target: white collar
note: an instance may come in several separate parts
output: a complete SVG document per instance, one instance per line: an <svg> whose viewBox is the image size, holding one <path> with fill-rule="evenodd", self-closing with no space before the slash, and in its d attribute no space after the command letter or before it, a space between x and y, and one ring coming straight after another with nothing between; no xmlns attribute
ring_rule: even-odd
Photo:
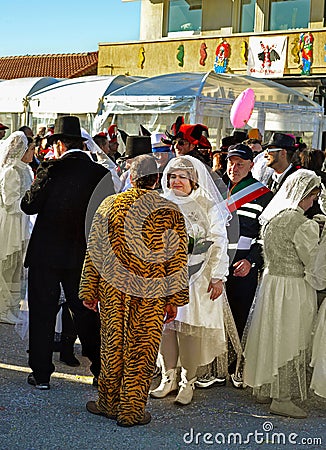
<svg viewBox="0 0 326 450"><path fill-rule="evenodd" d="M272 175L272 179L278 183L280 183L283 178L288 171L292 168L292 164L290 162L290 164L282 173L278 173L274 171L274 173Z"/></svg>

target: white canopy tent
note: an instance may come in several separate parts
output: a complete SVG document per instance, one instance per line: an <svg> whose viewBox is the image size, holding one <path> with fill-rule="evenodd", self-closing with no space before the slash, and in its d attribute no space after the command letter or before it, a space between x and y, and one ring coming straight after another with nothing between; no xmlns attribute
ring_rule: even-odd
<svg viewBox="0 0 326 450"><path fill-rule="evenodd" d="M266 136L274 131L280 131L303 135L308 142L315 148L320 148L323 123L323 110L321 106L297 91L269 80L258 79L246 76L210 73L177 73L158 76L142 80L115 91L104 98L104 110L95 118L93 133L102 128L109 122L114 121L118 126L129 134L138 134L139 124L143 125L152 132L157 131L164 132L175 120L177 116L184 115L186 123L203 123L209 127L210 141L218 147L221 138L232 133L233 129L229 119L231 106L238 95L248 87L254 90L256 100L254 110L246 128L259 128Z"/></svg>
<svg viewBox="0 0 326 450"><path fill-rule="evenodd" d="M88 76L69 79L61 81L55 85L49 86L34 93L28 97L29 106L28 107L29 112L33 119L33 124L38 126L41 122L44 124L54 121L56 117L60 115L71 114L79 116L82 126L88 130L92 129L93 117L102 112L104 96L119 88L123 87L138 80L137 78L121 75L119 76Z"/></svg>
<svg viewBox="0 0 326 450"><path fill-rule="evenodd" d="M28 103L27 99L29 95L31 95L36 91L42 89L47 86L53 85L59 81L58 79L50 77L30 77L26 78L22 78L0 81L0 122L4 123L10 128L10 132L16 130L21 126L28 123L27 111Z"/></svg>

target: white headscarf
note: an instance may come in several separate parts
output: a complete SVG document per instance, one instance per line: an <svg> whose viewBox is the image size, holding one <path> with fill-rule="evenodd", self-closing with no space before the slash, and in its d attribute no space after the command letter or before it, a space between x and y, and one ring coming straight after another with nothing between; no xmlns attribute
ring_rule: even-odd
<svg viewBox="0 0 326 450"><path fill-rule="evenodd" d="M0 172L10 167L15 166L21 162L21 159L27 150L28 148L28 140L25 134L21 131L14 131L8 138L2 142L0 154Z"/></svg>
<svg viewBox="0 0 326 450"><path fill-rule="evenodd" d="M319 187L321 183L321 178L313 171L305 169L300 169L288 176L278 191L259 217L259 220L262 225L266 225L270 220L281 212L287 209L296 209L301 201L303 199L315 188Z"/></svg>
<svg viewBox="0 0 326 450"><path fill-rule="evenodd" d="M178 204L186 203L194 199L186 196L176 196L172 189L168 188L167 176L173 169L175 170L180 169L189 171L189 164L194 167L193 180L199 185L198 189L194 192L198 191L205 197L212 201L220 214L220 219L224 221L225 225L228 224L232 217L226 205L226 203L214 182L206 166L200 160L188 155L187 155L171 159L164 170L161 183L162 185L164 197Z"/></svg>

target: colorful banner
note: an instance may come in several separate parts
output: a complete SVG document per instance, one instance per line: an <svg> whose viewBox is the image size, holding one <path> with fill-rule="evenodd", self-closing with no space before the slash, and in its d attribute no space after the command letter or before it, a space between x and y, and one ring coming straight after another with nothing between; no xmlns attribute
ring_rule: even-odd
<svg viewBox="0 0 326 450"><path fill-rule="evenodd" d="M249 45L247 69L247 74L253 77L262 78L275 78L282 77L283 75L287 49L287 37L283 36L276 36L272 37L249 37Z"/></svg>

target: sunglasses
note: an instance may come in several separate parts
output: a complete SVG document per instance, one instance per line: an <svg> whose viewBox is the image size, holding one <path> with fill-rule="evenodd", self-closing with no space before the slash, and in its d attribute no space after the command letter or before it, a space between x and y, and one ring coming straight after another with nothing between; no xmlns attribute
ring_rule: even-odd
<svg viewBox="0 0 326 450"><path fill-rule="evenodd" d="M268 148L264 150L266 151L264 152L268 153L277 152L283 150L280 148Z"/></svg>
<svg viewBox="0 0 326 450"><path fill-rule="evenodd" d="M178 145L183 146L187 143L189 142L186 140L175 140L174 142L173 140L173 145Z"/></svg>

